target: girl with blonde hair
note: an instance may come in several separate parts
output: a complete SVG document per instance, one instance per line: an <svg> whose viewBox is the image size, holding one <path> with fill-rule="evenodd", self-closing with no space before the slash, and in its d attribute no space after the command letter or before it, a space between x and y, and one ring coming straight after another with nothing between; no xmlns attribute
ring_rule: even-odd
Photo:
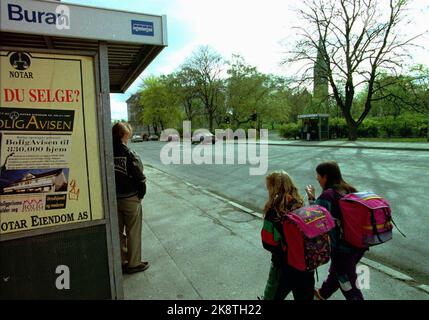
<svg viewBox="0 0 429 320"><path fill-rule="evenodd" d="M264 300L284 300L288 294L292 291L295 300L313 300L314 284L314 271L300 271L288 265L287 256L287 246L281 222L282 217L289 212L304 206L304 199L300 194L291 177L284 171L276 171L269 174L266 178L266 186L268 193L268 199L264 208L264 221L261 233L263 247L272 253L271 262L271 266L263 297Z"/></svg>

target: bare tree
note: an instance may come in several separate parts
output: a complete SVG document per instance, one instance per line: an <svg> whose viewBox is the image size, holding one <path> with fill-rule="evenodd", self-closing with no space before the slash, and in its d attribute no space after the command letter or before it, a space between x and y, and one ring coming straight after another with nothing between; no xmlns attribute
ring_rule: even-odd
<svg viewBox="0 0 429 320"><path fill-rule="evenodd" d="M185 63L184 67L192 76L195 82L195 91L197 95L201 100L203 104L211 132L213 132L213 127L217 109L218 109L218 100L222 86L222 82L220 78L223 66L223 61L222 57L207 46L203 46L198 49L189 60Z"/></svg>
<svg viewBox="0 0 429 320"><path fill-rule="evenodd" d="M305 21L302 27L298 27L300 38L294 50L290 51L291 56L286 62L305 62L302 80L312 79L312 72L316 62L319 69L330 85L333 96L338 106L342 112L349 126L349 140L357 140L357 129L371 110L373 96L377 90L375 82L381 72L394 72L401 67L405 57L409 57L406 49L417 36L406 39L399 34L399 28L408 0L400 0L383 0L383 5L388 7L388 11L383 11L381 1L373 0L303 0L304 9L299 10L299 14ZM367 87L367 92L363 110L355 120L352 115L352 110L355 94L360 86Z"/></svg>

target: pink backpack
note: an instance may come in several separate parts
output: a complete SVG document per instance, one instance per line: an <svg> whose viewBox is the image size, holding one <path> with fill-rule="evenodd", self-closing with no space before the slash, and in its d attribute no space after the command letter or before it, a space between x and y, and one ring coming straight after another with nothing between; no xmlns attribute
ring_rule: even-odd
<svg viewBox="0 0 429 320"><path fill-rule="evenodd" d="M358 248L365 248L383 243L392 239L392 221L390 205L385 199L371 192L359 192L345 195L339 200L339 204L342 215L342 224L344 240L349 244Z"/></svg>
<svg viewBox="0 0 429 320"><path fill-rule="evenodd" d="M288 264L298 270L303 271L309 271L314 270L318 267L328 262L330 258L330 245L329 232L335 225L334 221L328 210L321 206L317 205L305 207L297 209L285 215L282 220L283 231L286 241Z"/></svg>

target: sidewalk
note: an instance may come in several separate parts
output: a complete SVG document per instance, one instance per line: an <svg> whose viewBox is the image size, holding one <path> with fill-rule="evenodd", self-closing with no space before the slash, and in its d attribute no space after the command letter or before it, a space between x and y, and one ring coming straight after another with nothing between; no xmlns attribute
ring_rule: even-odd
<svg viewBox="0 0 429 320"><path fill-rule="evenodd" d="M150 262L150 268L144 272L124 276L124 299L189 300L208 300L212 299L233 300L256 300L257 295L262 295L268 275L270 263L270 254L262 248L260 238L261 218L256 214L249 214L225 201L174 177L147 166L145 172L148 178L148 192L144 201L143 248L143 259ZM429 300L429 294L393 277L369 267L370 273L370 289L363 290L365 298L369 300L391 299L396 300ZM326 276L328 265L319 268L319 285ZM338 292L331 299L344 300L342 294ZM290 293L288 300L293 298Z"/></svg>

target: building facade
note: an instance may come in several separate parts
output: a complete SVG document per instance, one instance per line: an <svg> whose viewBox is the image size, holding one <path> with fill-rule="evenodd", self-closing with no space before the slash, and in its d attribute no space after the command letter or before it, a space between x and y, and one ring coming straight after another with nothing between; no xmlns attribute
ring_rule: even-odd
<svg viewBox="0 0 429 320"><path fill-rule="evenodd" d="M139 120L140 116L143 109L140 105L140 95L137 93L135 93L126 101L127 105L127 109L128 121L131 125L135 134L146 135L148 136L154 133L154 130L149 126L142 124L142 121Z"/></svg>

